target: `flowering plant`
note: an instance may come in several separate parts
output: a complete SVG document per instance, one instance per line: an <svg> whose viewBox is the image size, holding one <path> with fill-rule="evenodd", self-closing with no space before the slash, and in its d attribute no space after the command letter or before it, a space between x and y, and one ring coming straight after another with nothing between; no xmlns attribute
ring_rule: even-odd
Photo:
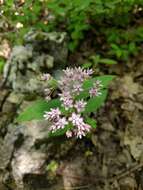
<svg viewBox="0 0 143 190"><path fill-rule="evenodd" d="M45 74L42 76L42 80L48 81L54 85L54 90L56 86L56 88L59 93L57 93L58 98L51 100L51 94L53 90L53 86L49 87L45 89L46 96L45 101L41 100L21 114L18 118L19 121L22 121L34 119L41 119L41 116L50 123L49 131L49 135L52 136L65 134L69 138L74 136L77 138L81 138L91 131L91 129L96 127L96 123L95 119L91 118L90 115L91 112L95 112L104 102L106 98L107 94L107 87L109 83L113 78L113 76L107 76L107 75L99 77L92 77L93 71L92 69L83 69L79 67L77 68L68 68L64 70L62 75L60 79L58 80L53 79L49 74ZM29 115L33 109L37 109L39 115ZM43 108L40 111L39 108Z"/></svg>

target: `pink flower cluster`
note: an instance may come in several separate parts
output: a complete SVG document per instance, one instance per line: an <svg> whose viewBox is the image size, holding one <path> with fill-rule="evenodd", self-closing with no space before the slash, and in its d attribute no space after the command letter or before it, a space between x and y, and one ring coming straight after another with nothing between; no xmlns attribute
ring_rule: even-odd
<svg viewBox="0 0 143 190"><path fill-rule="evenodd" d="M68 138L71 137L76 136L77 138L81 138L87 134L91 130L91 126L87 124L84 122L84 118L82 112L84 112L85 107L87 103L87 102L82 99L78 100L75 100L75 96L79 95L84 89L82 88L84 80L90 78L90 75L94 72L90 69L85 70L79 67L77 68L68 68L65 70L63 70L63 75L58 83L61 91L62 92L58 94L62 103L62 107L67 111L67 113L65 117L63 113L62 114L59 108L53 109L52 108L49 112L45 112L44 116L46 120L48 120L53 123L52 124L50 131L54 133L55 131L59 129L63 129L67 126L72 126L67 130L66 135ZM96 81L91 89L89 89L89 93L90 97L97 96L101 94L100 90L102 85L100 81Z"/></svg>
<svg viewBox="0 0 143 190"><path fill-rule="evenodd" d="M82 86L85 79L88 79L93 72L93 70L92 69L88 69L86 70L79 67L77 68L68 68L65 70L63 70L64 73L60 81L58 81L60 89L61 89L62 93L60 94L59 95L65 109L67 110L74 107L77 108L78 112L82 111L83 110L86 103L82 100L80 102L76 102L75 106L74 103L74 98L75 96L80 94L83 90Z"/></svg>
<svg viewBox="0 0 143 190"><path fill-rule="evenodd" d="M72 124L74 128L72 129L67 130L66 135L68 138L74 136L76 136L78 138L82 138L82 136L85 136L87 132L89 132L91 128L91 126L85 123L84 123L83 119L80 114L75 113L73 112L70 117L67 118L63 116L62 115L59 109L60 108L55 108L57 109L51 109L51 111L47 112L45 112L44 116L46 120L48 120L52 122L52 124L50 128L50 131L53 133L57 131L59 129L64 129L69 123L73 123Z"/></svg>
<svg viewBox="0 0 143 190"><path fill-rule="evenodd" d="M65 125L69 124L68 123L65 117L60 117L61 115L61 110L60 112L59 108L55 108L57 109L51 109L51 111L49 112L45 112L44 116L46 120L48 120L52 122L52 127L51 125L50 131L55 132L56 130L65 128Z"/></svg>
<svg viewBox="0 0 143 190"><path fill-rule="evenodd" d="M78 138L82 138L82 136L85 136L87 132L89 132L91 128L91 126L85 123L84 122L82 117L81 116L81 115L74 113L73 112L70 118L69 116L69 120L75 128L72 130L67 131L66 136L67 134L67 138L70 132L70 136L74 135Z"/></svg>
<svg viewBox="0 0 143 190"><path fill-rule="evenodd" d="M77 68L68 68L62 71L64 72L64 73L60 81L59 80L59 85L62 91L65 92L69 92L73 94L79 94L82 90L83 92L82 85L83 81L88 78L93 74L93 70L92 69L88 69L86 70L79 67Z"/></svg>

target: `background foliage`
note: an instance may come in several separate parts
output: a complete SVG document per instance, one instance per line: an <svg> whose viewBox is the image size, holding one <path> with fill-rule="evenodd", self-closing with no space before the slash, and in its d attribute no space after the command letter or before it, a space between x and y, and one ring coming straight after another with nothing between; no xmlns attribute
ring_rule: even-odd
<svg viewBox="0 0 143 190"><path fill-rule="evenodd" d="M5 27L0 28L1 32L5 32L5 34L10 39L12 43L22 43L23 36L28 30L32 29L36 29L44 31L67 31L70 39L69 49L73 51L79 46L86 37L91 35L95 37L94 38L93 44L100 52L100 48L97 47L103 39L104 42L104 50L106 50L108 55L117 59L127 60L129 56L136 55L140 49L138 45L142 42L143 38L143 26L139 23L135 24L138 18L142 15L142 11L143 1L141 0L73 0L39 0L35 1L31 0L25 0L27 1L20 0L16 1L12 0L7 0L1 7L1 17L5 23L4 22Z"/></svg>

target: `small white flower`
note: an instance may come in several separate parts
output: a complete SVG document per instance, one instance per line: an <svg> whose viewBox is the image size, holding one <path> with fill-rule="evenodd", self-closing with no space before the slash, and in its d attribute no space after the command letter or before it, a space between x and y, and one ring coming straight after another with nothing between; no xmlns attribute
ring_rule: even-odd
<svg viewBox="0 0 143 190"><path fill-rule="evenodd" d="M73 136L73 135L72 131L68 130L66 133L67 138L69 138Z"/></svg>
<svg viewBox="0 0 143 190"><path fill-rule="evenodd" d="M55 108L57 109L51 109L51 111L47 112L45 112L44 116L46 120L53 120L58 119L61 114L61 110L60 112L59 108Z"/></svg>
<svg viewBox="0 0 143 190"><path fill-rule="evenodd" d="M65 108L65 110L70 110L68 109L73 108L73 100L71 99L66 99L63 101L63 105Z"/></svg>
<svg viewBox="0 0 143 190"><path fill-rule="evenodd" d="M80 130L79 129L76 133L76 137L81 139L82 137L86 135L84 131Z"/></svg>
<svg viewBox="0 0 143 190"><path fill-rule="evenodd" d="M77 93L77 96L82 90L83 92L82 84L74 84L73 87L73 93Z"/></svg>
<svg viewBox="0 0 143 190"><path fill-rule="evenodd" d="M65 127L68 123L68 122L65 117L61 117L63 118L58 118L58 120L53 122L52 127L51 125L50 130L53 134L56 130L62 129L66 128Z"/></svg>
<svg viewBox="0 0 143 190"><path fill-rule="evenodd" d="M63 129L65 126L66 124L67 126L68 122L65 117L61 118L55 123L57 129Z"/></svg>
<svg viewBox="0 0 143 190"><path fill-rule="evenodd" d="M16 28L18 29L23 28L23 24L19 22L16 24Z"/></svg>
<svg viewBox="0 0 143 190"><path fill-rule="evenodd" d="M89 90L90 97L94 97L99 96L102 94L99 90L100 89L94 87Z"/></svg>
<svg viewBox="0 0 143 190"><path fill-rule="evenodd" d="M45 94L50 94L51 92L52 91L48 88L47 88L45 89L44 90Z"/></svg>
<svg viewBox="0 0 143 190"><path fill-rule="evenodd" d="M80 112L84 111L85 105L88 103L83 100L78 100L80 101L76 101L74 106L79 114Z"/></svg>
<svg viewBox="0 0 143 190"><path fill-rule="evenodd" d="M73 113L72 112L72 116L69 118L69 122L70 120L74 126L77 126L81 124L82 122L83 124L83 119L79 114Z"/></svg>
<svg viewBox="0 0 143 190"><path fill-rule="evenodd" d="M99 87L97 88L102 87L104 86L102 85L100 80L96 80L95 85L95 87Z"/></svg>
<svg viewBox="0 0 143 190"><path fill-rule="evenodd" d="M93 74L93 70L91 69L87 69L86 71L87 75L92 75Z"/></svg>

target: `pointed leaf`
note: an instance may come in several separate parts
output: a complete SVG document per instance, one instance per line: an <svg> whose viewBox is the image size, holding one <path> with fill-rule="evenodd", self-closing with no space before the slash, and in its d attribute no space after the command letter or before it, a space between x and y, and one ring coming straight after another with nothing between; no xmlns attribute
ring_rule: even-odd
<svg viewBox="0 0 143 190"><path fill-rule="evenodd" d="M92 87L94 83L98 80L100 80L102 85L104 86L101 88L107 88L109 84L113 79L115 76L111 75L103 75L105 76L100 76L92 78L93 79L86 80L84 81L83 86L84 89L88 89Z"/></svg>
<svg viewBox="0 0 143 190"><path fill-rule="evenodd" d="M86 123L90 125L92 128L96 128L97 124L96 126L96 120L88 117L86 120Z"/></svg>
<svg viewBox="0 0 143 190"><path fill-rule="evenodd" d="M43 118L43 115L45 111L49 111L50 109L51 108L60 107L61 103L59 99L54 99L48 102L44 100L39 100L35 102L31 105L23 112L18 116L17 121L19 122L26 121L35 120L33 119L39 120Z"/></svg>
<svg viewBox="0 0 143 190"><path fill-rule="evenodd" d="M117 61L115 60L104 58L102 60L101 58L99 62L101 63L110 65L117 64Z"/></svg>
<svg viewBox="0 0 143 190"><path fill-rule="evenodd" d="M107 96L107 90L105 89L100 92L103 94L97 97L94 97L89 99L85 108L84 114L85 113L89 113L94 112L102 106Z"/></svg>

